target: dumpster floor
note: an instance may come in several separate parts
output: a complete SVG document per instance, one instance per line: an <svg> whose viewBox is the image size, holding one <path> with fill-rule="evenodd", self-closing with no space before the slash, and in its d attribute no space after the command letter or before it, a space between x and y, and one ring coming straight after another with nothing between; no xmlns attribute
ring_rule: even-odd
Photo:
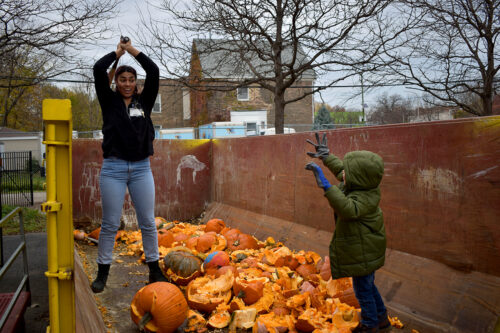
<svg viewBox="0 0 500 333"><path fill-rule="evenodd" d="M136 333L140 331L130 318L130 304L136 292L148 283L148 267L144 263L140 263L137 256L120 255L127 247L123 244L118 244L114 250L113 261L107 283L106 287L102 293L94 295L97 305L102 313L104 322L110 333ZM80 256L86 274L90 282L96 274L97 268L96 260L97 254L97 246L81 242L75 242L77 251ZM403 314L399 314L388 306L390 317L397 317L403 322L404 326L401 330L393 327L392 332L405 333L428 333L433 331L428 328L422 327L419 324ZM228 332L224 329L218 329L211 332Z"/></svg>
<svg viewBox="0 0 500 333"><path fill-rule="evenodd" d="M118 333L140 332L137 327L131 319L130 314L130 304L136 292L148 283L148 275L149 271L147 265L138 262L138 256L122 256L118 254L126 249L124 244L118 244L114 251L113 260L108 278L106 287L103 292L99 294L95 294L95 299L98 307L101 312L105 324L109 332ZM89 279L89 284L95 276L97 271L97 246L88 244L81 242L77 243L76 249L81 258L85 273Z"/></svg>

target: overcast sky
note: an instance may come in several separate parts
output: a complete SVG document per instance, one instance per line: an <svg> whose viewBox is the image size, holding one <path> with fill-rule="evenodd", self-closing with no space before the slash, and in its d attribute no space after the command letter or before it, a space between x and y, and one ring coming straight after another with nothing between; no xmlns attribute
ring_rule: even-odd
<svg viewBox="0 0 500 333"><path fill-rule="evenodd" d="M141 0L124 0L118 9L119 13L114 21L110 22L114 32L109 33L106 39L88 47L88 56L94 62L104 55L115 50L119 39L120 35L133 36L140 24L140 17L138 9L138 4L143 14L147 13L147 6L145 1ZM345 107L349 109L356 109L361 110L361 96L349 99L355 93L360 94L361 88L330 88L321 92L321 96L317 93L314 98L317 103L323 101L333 106L337 105ZM365 93L364 98L366 107L364 111L368 112L374 106L378 96L385 92L392 94L398 93L403 96L407 96L415 99L419 94L414 90L402 87L392 87L390 88L380 88ZM143 74L139 64L127 54L120 60L120 64L125 64L133 66L138 70L139 75ZM345 85L360 85L359 77L356 80L345 82ZM321 77L315 84L322 84ZM157 9L152 13L160 13Z"/></svg>

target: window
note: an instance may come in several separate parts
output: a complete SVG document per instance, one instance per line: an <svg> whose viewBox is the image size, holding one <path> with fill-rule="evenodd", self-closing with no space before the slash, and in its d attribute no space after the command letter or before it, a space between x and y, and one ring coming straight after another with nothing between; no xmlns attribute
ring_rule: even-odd
<svg viewBox="0 0 500 333"><path fill-rule="evenodd" d="M240 87L242 88L237 88L237 100L240 101L248 101L249 99L249 88L247 87Z"/></svg>
<svg viewBox="0 0 500 333"><path fill-rule="evenodd" d="M257 123L253 122L247 122L246 124L246 128L247 134L248 136L257 135Z"/></svg>
<svg viewBox="0 0 500 333"><path fill-rule="evenodd" d="M155 113L161 113L161 96L162 95L158 94L153 107L152 112Z"/></svg>

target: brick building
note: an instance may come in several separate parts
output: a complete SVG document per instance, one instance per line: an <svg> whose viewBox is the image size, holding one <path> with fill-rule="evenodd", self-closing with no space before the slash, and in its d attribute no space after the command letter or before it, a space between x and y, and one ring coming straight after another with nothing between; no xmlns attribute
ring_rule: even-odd
<svg viewBox="0 0 500 333"><path fill-rule="evenodd" d="M151 119L158 128L195 127L206 123L235 121L248 123L246 125L259 128L274 127L275 114L274 109L273 93L255 84L244 87L238 87L238 83L244 79L248 79L249 71L242 68L241 63L237 60L231 61L224 50L219 49L211 51L208 45L214 40L205 40L195 39L193 43L189 81L192 88L185 87L177 80L160 80L159 98ZM312 93L306 97L296 102L286 105L284 122L286 126L293 124L313 124L314 103ZM314 83L315 75L313 71L306 71L300 80L293 84L293 88L288 88L285 97L287 101L310 91ZM251 64L261 69L272 68L269 64L261 62L256 58L256 64ZM282 53L284 58L291 57L291 51ZM225 48L232 47L231 42L225 42Z"/></svg>

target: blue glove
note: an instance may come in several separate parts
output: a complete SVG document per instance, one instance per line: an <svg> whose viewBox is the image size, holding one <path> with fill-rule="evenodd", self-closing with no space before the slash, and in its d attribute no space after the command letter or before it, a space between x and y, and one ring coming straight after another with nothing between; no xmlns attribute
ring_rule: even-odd
<svg viewBox="0 0 500 333"><path fill-rule="evenodd" d="M324 191L328 190L332 185L329 183L324 174L322 170L318 165L313 162L311 162L307 164L305 168L312 171L313 172L317 182L318 186L324 189Z"/></svg>

